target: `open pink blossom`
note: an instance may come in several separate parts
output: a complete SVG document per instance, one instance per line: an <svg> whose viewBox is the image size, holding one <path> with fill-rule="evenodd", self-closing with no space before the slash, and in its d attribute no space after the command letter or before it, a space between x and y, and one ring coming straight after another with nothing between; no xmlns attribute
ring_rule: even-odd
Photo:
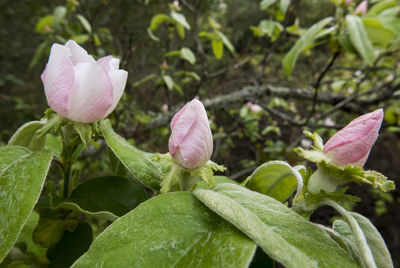
<svg viewBox="0 0 400 268"><path fill-rule="evenodd" d="M169 141L169 151L173 159L182 166L189 169L193 169L204 165L211 157L213 149L213 142L212 135L207 116L206 111L202 103L196 99L191 100L193 101L187 103L173 118L171 122L171 128L172 132Z"/></svg>
<svg viewBox="0 0 400 268"><path fill-rule="evenodd" d="M363 1L357 6L355 10L355 14L358 14L364 16L366 13L368 9L368 2L369 1L365 0Z"/></svg>
<svg viewBox="0 0 400 268"><path fill-rule="evenodd" d="M44 87L45 93L49 106L60 115L71 120L84 123L97 121L102 119L108 115L115 109L123 93L126 84L127 76L127 72L119 69L119 59L108 56L101 58L96 61L81 47L75 41L69 40L65 45L53 44L47 65L41 77Z"/></svg>
<svg viewBox="0 0 400 268"><path fill-rule="evenodd" d="M379 109L361 116L353 120L345 127L330 138L325 145L323 151L333 162L339 166L343 166L351 164L361 167L363 167L369 155L371 148L377 139L383 118L383 109Z"/></svg>

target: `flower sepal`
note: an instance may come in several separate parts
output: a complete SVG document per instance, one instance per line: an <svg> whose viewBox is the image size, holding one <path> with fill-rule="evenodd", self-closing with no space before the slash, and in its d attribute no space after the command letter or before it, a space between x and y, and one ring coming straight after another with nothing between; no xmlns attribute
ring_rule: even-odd
<svg viewBox="0 0 400 268"><path fill-rule="evenodd" d="M338 186L351 182L355 182L359 184L363 183L368 184L385 192L390 191L395 189L395 184L385 176L377 171L369 170L365 170L362 168L351 164L341 167L335 164L327 155L323 153L323 142L321 138L318 134L304 131L304 134L313 140L314 144L311 150L305 150L301 148L296 148L295 151L299 156L318 165L318 169L310 178L308 187L309 191L315 194L322 190L329 192L334 192Z"/></svg>
<svg viewBox="0 0 400 268"><path fill-rule="evenodd" d="M166 193L170 191L190 191L194 188L198 181L203 180L212 188L215 184L214 172L223 172L227 169L225 167L214 162L210 160L206 162L203 166L193 169L188 169L182 166L175 162L169 153L164 154L155 154L152 159L156 163L163 167L164 175L163 179L161 182L161 193Z"/></svg>

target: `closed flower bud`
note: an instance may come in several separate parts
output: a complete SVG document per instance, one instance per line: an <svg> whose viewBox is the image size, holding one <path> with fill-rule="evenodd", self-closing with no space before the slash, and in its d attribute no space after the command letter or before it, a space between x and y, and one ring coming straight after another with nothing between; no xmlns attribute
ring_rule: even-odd
<svg viewBox="0 0 400 268"><path fill-rule="evenodd" d="M71 120L85 123L98 121L110 114L116 107L123 93L127 79L127 72L119 69L119 59L109 56L101 58L96 61L81 47L74 41L70 40L65 45L55 44L52 46L48 62L41 78L44 85L45 93L49 106L60 115Z"/></svg>
<svg viewBox="0 0 400 268"><path fill-rule="evenodd" d="M169 151L173 159L182 166L188 169L192 169L203 166L211 157L213 149L213 142L212 135L207 116L206 111L203 105L199 100L193 99L192 101L187 103L172 119L171 126L172 133L169 139Z"/></svg>
<svg viewBox="0 0 400 268"><path fill-rule="evenodd" d="M366 13L368 9L368 1L366 0L364 1L363 1L357 6L355 10L355 14L364 16Z"/></svg>
<svg viewBox="0 0 400 268"><path fill-rule="evenodd" d="M353 120L345 127L330 138L325 145L323 151L333 162L339 166L343 166L351 164L356 166L363 167L369 155L371 148L377 139L383 118L383 109L378 109L373 112L363 115Z"/></svg>

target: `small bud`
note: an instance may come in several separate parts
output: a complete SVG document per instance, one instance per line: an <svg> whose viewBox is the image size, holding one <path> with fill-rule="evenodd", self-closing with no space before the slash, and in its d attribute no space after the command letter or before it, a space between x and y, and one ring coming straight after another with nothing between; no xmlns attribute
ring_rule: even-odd
<svg viewBox="0 0 400 268"><path fill-rule="evenodd" d="M168 113L168 104L163 104L162 107L162 112L166 113L167 111Z"/></svg>
<svg viewBox="0 0 400 268"><path fill-rule="evenodd" d="M182 166L188 169L194 169L202 166L210 159L213 149L213 139L206 111L202 103L196 99L191 100L193 101L187 103L173 118L171 122L171 128L172 132L169 141L169 151L173 159Z"/></svg>
<svg viewBox="0 0 400 268"><path fill-rule="evenodd" d="M377 139L383 118L383 109L378 109L373 112L363 115L353 120L345 127L330 138L325 145L323 151L333 162L339 166L343 166L351 164L361 167L363 167L369 155L371 148Z"/></svg>
<svg viewBox="0 0 400 268"><path fill-rule="evenodd" d="M355 12L356 15L360 15L364 16L366 13L368 9L368 2L369 1L365 0L363 1L356 7Z"/></svg>
<svg viewBox="0 0 400 268"><path fill-rule="evenodd" d="M262 109L259 105L255 104L251 103L253 102L248 102L247 105L252 112L254 113L258 113L262 111Z"/></svg>

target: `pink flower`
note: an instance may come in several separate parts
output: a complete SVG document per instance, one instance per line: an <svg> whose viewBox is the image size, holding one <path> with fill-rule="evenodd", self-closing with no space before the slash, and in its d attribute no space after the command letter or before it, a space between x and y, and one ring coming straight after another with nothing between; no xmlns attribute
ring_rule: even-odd
<svg viewBox="0 0 400 268"><path fill-rule="evenodd" d="M343 166L351 164L361 167L364 165L369 155L371 148L377 139L383 118L383 109L378 109L373 112L363 115L353 120L345 127L330 138L325 145L323 151L333 162L339 166Z"/></svg>
<svg viewBox="0 0 400 268"><path fill-rule="evenodd" d="M196 99L191 100L193 101L187 103L173 118L171 122L171 128L172 132L169 141L169 151L173 159L182 166L189 169L193 169L204 165L211 157L213 149L213 139L207 116L206 111L202 103Z"/></svg>
<svg viewBox="0 0 400 268"><path fill-rule="evenodd" d="M108 56L101 58L96 61L81 47L75 41L69 40L65 45L53 44L47 65L41 77L44 87L45 93L49 106L60 115L71 120L84 123L97 121L102 119L111 113L117 105L123 93L126 84L127 76L127 72L119 69L119 59Z"/></svg>
<svg viewBox="0 0 400 268"><path fill-rule="evenodd" d="M346 0L345 3L345 5L350 5L351 4L353 0Z"/></svg>
<svg viewBox="0 0 400 268"><path fill-rule="evenodd" d="M247 105L252 112L254 113L258 113L262 111L262 110L261 106L260 106L256 104L251 103L253 102L248 102Z"/></svg>
<svg viewBox="0 0 400 268"><path fill-rule="evenodd" d="M355 14L359 14L363 16L365 15L368 9L368 2L369 1L365 0L363 1L357 6L355 10Z"/></svg>

